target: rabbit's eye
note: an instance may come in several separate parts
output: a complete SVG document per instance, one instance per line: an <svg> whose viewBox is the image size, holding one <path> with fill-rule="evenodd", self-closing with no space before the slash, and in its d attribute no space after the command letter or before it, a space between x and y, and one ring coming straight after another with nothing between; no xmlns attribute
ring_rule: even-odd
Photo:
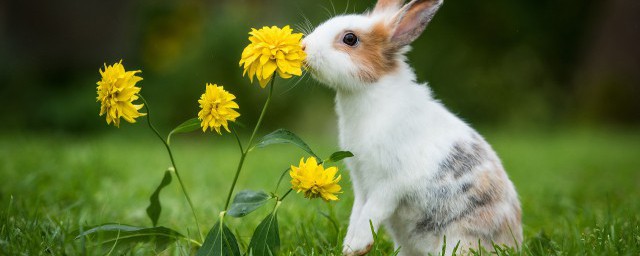
<svg viewBox="0 0 640 256"><path fill-rule="evenodd" d="M350 46L355 46L358 42L358 37L353 33L348 33L346 34L345 34L342 41L346 44Z"/></svg>

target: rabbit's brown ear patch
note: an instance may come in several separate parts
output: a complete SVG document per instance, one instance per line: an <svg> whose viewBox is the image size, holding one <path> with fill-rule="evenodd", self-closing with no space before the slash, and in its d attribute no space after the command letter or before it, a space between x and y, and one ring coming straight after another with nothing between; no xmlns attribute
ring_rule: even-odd
<svg viewBox="0 0 640 256"><path fill-rule="evenodd" d="M395 45L390 42L390 31L386 25L382 22L377 24L369 31L352 31L359 39L358 45L354 46L349 46L342 43L340 38L336 42L336 48L349 54L352 60L358 68L357 76L364 82L369 83L375 82L383 76L395 70L398 65L396 56L398 49Z"/></svg>

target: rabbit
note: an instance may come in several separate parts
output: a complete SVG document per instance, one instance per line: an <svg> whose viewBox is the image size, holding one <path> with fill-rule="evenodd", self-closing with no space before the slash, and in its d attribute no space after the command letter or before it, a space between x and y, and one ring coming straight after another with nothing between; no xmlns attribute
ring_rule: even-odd
<svg viewBox="0 0 640 256"><path fill-rule="evenodd" d="M418 38L443 2L442 0L414 0L404 4L403 0L379 0L372 11L361 15L345 15L334 17L318 26L302 40L302 46L307 56L305 65L313 78L336 91L335 105L338 121L340 147L353 153L354 157L346 159L345 163L350 172L354 195L354 202L343 247L343 255L362 255L369 252L374 242L370 222L376 232L382 224L386 227L401 255L423 255L440 253L446 240L446 254L450 255L458 242L457 252L467 252L481 245L486 249L493 248L492 243L517 248L522 241L521 210L517 193L492 147L470 126L445 108L442 103L434 99L428 85L417 83L415 75L404 54L410 50L409 44Z"/></svg>

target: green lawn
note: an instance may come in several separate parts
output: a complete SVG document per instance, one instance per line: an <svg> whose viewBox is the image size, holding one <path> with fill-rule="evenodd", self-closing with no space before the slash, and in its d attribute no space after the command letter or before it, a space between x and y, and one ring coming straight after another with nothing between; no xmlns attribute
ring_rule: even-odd
<svg viewBox="0 0 640 256"><path fill-rule="evenodd" d="M89 226L109 222L116 222L142 226L151 226L145 212L148 198L160 181L169 161L162 145L150 132L140 133L124 128L113 133L80 137L13 133L0 135L0 255L60 255L98 252L95 248L74 239L73 232L81 226ZM543 132L504 131L484 132L488 140L500 155L509 174L517 188L523 205L525 241L523 253L539 255L640 255L640 131L588 130L566 130ZM195 135L175 137L173 145L177 164L194 202L204 233L214 224L223 205L238 158L238 149L230 136ZM344 191L339 202L327 204L319 200L310 201L292 193L279 209L279 216L283 255L337 255L347 225L352 199L352 193L347 173L341 165ZM287 144L264 149L256 149L249 156L236 188L272 191L282 171L292 163L297 163L304 153ZM159 224L195 236L195 224L176 180L160 194L164 209ZM268 212L271 205L238 220L230 220L228 224L239 239L241 248L246 248L253 229ZM301 134L320 156L325 157L336 149L335 138ZM392 244L383 230L375 256L392 253ZM186 250L182 244L168 251L180 254ZM148 247L137 248L137 254L149 254Z"/></svg>

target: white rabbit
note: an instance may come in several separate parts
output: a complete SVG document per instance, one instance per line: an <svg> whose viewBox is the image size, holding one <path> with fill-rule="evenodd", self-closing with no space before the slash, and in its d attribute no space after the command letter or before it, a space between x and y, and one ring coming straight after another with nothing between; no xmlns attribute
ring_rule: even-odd
<svg viewBox="0 0 640 256"><path fill-rule="evenodd" d="M404 5L402 0L379 0L373 11L362 15L345 15L332 18L319 26L302 41L308 57L305 63L314 78L336 90L336 110L338 117L340 143L342 148L353 152L355 156L345 161L351 173L355 199L343 248L344 255L362 255L369 251L373 243L369 220L376 230L382 224L386 226L402 255L424 255L441 251L446 236L447 254L451 253L456 243L460 242L459 253L478 247L478 243L490 251L493 243L517 247L522 242L521 211L518 196L499 159L488 143L472 128L450 112L438 101L433 98L426 84L417 84L414 72L407 64L404 55L409 49L408 45L418 37L441 5L443 0L414 0Z"/></svg>

